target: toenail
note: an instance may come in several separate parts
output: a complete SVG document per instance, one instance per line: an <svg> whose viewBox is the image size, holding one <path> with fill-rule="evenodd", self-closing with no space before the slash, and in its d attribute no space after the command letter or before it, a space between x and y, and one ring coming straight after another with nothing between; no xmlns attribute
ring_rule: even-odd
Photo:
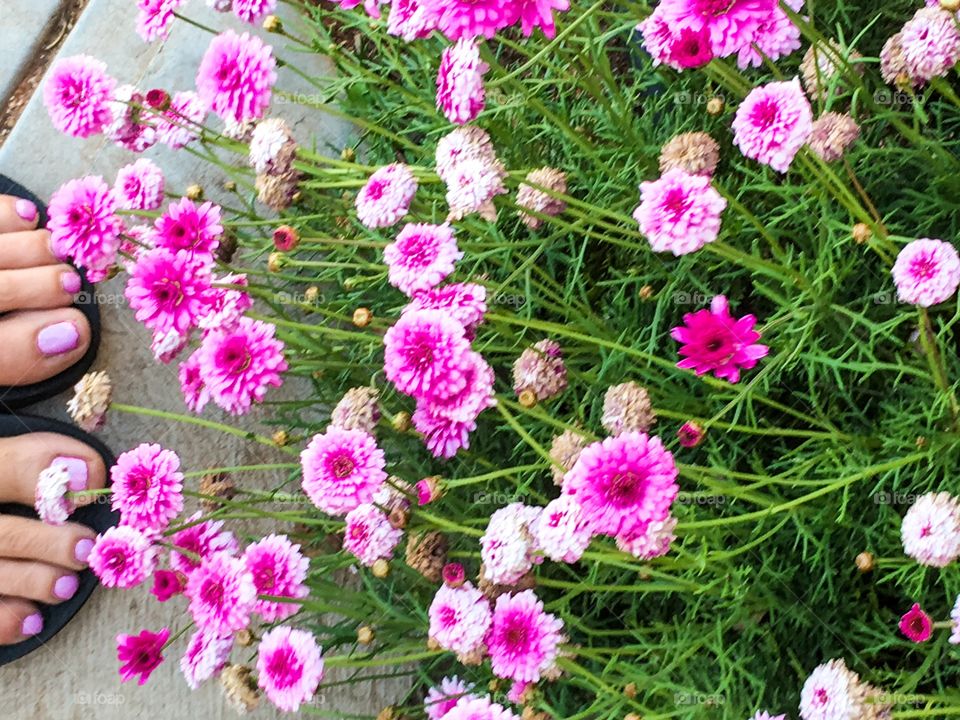
<svg viewBox="0 0 960 720"><path fill-rule="evenodd" d="M71 271L62 273L61 278L61 283L63 290L67 293L72 295L77 293L80 289L81 285L81 281L80 276L76 273Z"/></svg>
<svg viewBox="0 0 960 720"><path fill-rule="evenodd" d="M69 477L69 489L74 492L79 492L87 489L88 471L86 461L80 458L59 456L55 458L51 465L60 465L65 468Z"/></svg>
<svg viewBox="0 0 960 720"><path fill-rule="evenodd" d="M34 613L25 618L22 622L21 631L22 635L28 637L36 635L43 629L43 619L40 613Z"/></svg>
<svg viewBox="0 0 960 720"><path fill-rule="evenodd" d="M66 600L72 597L78 589L79 581L76 575L66 575L59 578L55 583L53 591L55 596L62 600Z"/></svg>
<svg viewBox="0 0 960 720"><path fill-rule="evenodd" d="M18 215L24 220L28 222L33 222L37 217L37 209L35 204L29 200L23 199L18 199L15 203L15 209Z"/></svg>
<svg viewBox="0 0 960 720"><path fill-rule="evenodd" d="M75 349L79 342L79 334L75 325L71 322L60 322L43 328L38 335L37 344L40 351L47 356L58 355Z"/></svg>
<svg viewBox="0 0 960 720"><path fill-rule="evenodd" d="M94 540L87 538L83 538L76 543L75 550L75 559L81 563L86 563L90 553L94 545Z"/></svg>

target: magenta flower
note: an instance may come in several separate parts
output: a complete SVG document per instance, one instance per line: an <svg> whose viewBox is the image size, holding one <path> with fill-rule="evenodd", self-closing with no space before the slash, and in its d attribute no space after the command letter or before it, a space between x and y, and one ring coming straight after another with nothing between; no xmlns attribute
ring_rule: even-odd
<svg viewBox="0 0 960 720"><path fill-rule="evenodd" d="M199 137L199 127L205 120L208 110L206 105L194 91L184 91L175 93L167 110L155 120L158 141L174 149L182 148Z"/></svg>
<svg viewBox="0 0 960 720"><path fill-rule="evenodd" d="M456 676L442 678L440 684L429 689L424 700L424 709L429 720L441 720L457 703L463 697L469 694L474 688L473 684L465 682Z"/></svg>
<svg viewBox="0 0 960 720"><path fill-rule="evenodd" d="M906 72L915 85L922 85L937 77L945 75L960 61L960 30L958 30L955 14L939 7L927 7L917 10L915 14L904 26L899 34L903 63Z"/></svg>
<svg viewBox="0 0 960 720"><path fill-rule="evenodd" d="M108 104L111 99L116 82L107 72L105 63L83 54L56 61L51 68L44 83L43 94L44 102L54 127L61 132L74 137L85 138L101 132L112 118Z"/></svg>
<svg viewBox="0 0 960 720"><path fill-rule="evenodd" d="M445 564L442 570L442 574L443 582L447 585L455 588L459 588L464 584L466 577L465 569L461 562L450 562Z"/></svg>
<svg viewBox="0 0 960 720"><path fill-rule="evenodd" d="M210 399L210 393L204 381L201 370L201 354L198 349L185 361L181 363L178 369L178 376L185 403L192 412L200 414Z"/></svg>
<svg viewBox="0 0 960 720"><path fill-rule="evenodd" d="M759 26L754 41L741 47L738 52L737 64L742 69L761 66L765 57L772 61L789 55L801 47L801 34L799 29L777 3L770 17ZM786 0L785 4L795 12L799 12L805 0Z"/></svg>
<svg viewBox="0 0 960 720"><path fill-rule="evenodd" d="M739 106L733 123L734 141L745 157L759 161L782 173L787 172L796 154L806 142L813 130L813 118L810 104L803 92L797 77L790 81L773 82L753 89Z"/></svg>
<svg viewBox="0 0 960 720"><path fill-rule="evenodd" d="M175 571L159 569L154 572L154 581L151 592L159 602L166 602L175 596L181 594L184 588L184 577Z"/></svg>
<svg viewBox="0 0 960 720"><path fill-rule="evenodd" d="M481 35L491 39L501 29L514 24L519 20L519 11L515 0L419 0L431 23L437 28L452 41Z"/></svg>
<svg viewBox="0 0 960 720"><path fill-rule="evenodd" d="M435 595L428 612L429 618L429 637L443 649L454 652L463 657L471 655L482 649L485 636L490 626L492 615L488 599L468 582L457 588L447 585L441 586Z"/></svg>
<svg viewBox="0 0 960 720"><path fill-rule="evenodd" d="M243 561L221 551L205 557L197 568L188 577L185 594L189 600L189 610L198 628L224 636L245 628L250 623L250 615L256 603L256 589L252 575Z"/></svg>
<svg viewBox="0 0 960 720"><path fill-rule="evenodd" d="M941 240L924 238L912 241L901 249L892 270L893 278L898 290L898 297L901 301L924 307L929 307L945 301L952 297L960 284L960 257L952 244Z"/></svg>
<svg viewBox="0 0 960 720"><path fill-rule="evenodd" d="M180 662L181 671L188 686L193 690L198 689L202 683L219 673L226 666L233 644L233 637L229 635L222 637L213 632L199 630L191 636L186 651Z"/></svg>
<svg viewBox="0 0 960 720"><path fill-rule="evenodd" d="M304 583L309 567L309 560L301 554L299 545L294 544L284 535L271 534L246 548L243 559L253 578L257 595L295 599L306 597L308 591ZM300 609L300 605L294 602L286 602L258 598L253 610L267 622L274 622L288 618Z"/></svg>
<svg viewBox="0 0 960 720"><path fill-rule="evenodd" d="M481 60L479 47L475 38L462 38L454 44L445 48L442 54L437 80L437 89L436 104L450 122L463 125L473 121L483 109L485 102L483 75L489 70L489 66Z"/></svg>
<svg viewBox="0 0 960 720"><path fill-rule="evenodd" d="M687 28L697 32L704 30L708 33L714 54L720 57L726 57L755 41L760 27L771 20L778 0L703 0L663 0L661 4L665 22L676 29Z"/></svg>
<svg viewBox="0 0 960 720"><path fill-rule="evenodd" d="M199 353L200 373L211 399L220 407L235 415L247 413L254 402L262 402L269 387L280 387L282 383L281 374L289 368L283 353L285 345L275 337L275 326L265 322L241 316L233 327L224 327L208 331L203 338Z"/></svg>
<svg viewBox="0 0 960 720"><path fill-rule="evenodd" d="M174 330L183 335L196 326L198 318L204 314L210 286L210 271L206 259L193 257L188 251L172 252L163 248L157 248L141 255L132 269L125 290L125 295L138 320L151 330L161 333Z"/></svg>
<svg viewBox="0 0 960 720"><path fill-rule="evenodd" d="M590 444L582 451L573 467L565 476L563 490L578 500L584 517L595 533L616 536L641 532L651 523L665 520L669 516L670 508L678 493L677 477L678 473L672 454L664 448L659 438L637 431L631 431Z"/></svg>
<svg viewBox="0 0 960 720"><path fill-rule="evenodd" d="M275 70L276 62L272 54L272 48L255 36L245 33L238 35L230 29L212 39L200 65L196 79L197 93L210 109L223 119L241 123L261 117L269 104L273 86L277 78Z"/></svg>
<svg viewBox="0 0 960 720"><path fill-rule="evenodd" d="M494 702L487 696L479 697L468 695L459 700L447 714L443 716L443 720L520 720L520 716L499 704Z"/></svg>
<svg viewBox="0 0 960 720"><path fill-rule="evenodd" d="M170 635L169 629L165 628L157 633L145 630L137 635L129 635L121 634L116 636L117 648L117 656L120 663L120 674L122 682L126 682L140 675L138 685L144 685L152 673L163 661L162 651Z"/></svg>
<svg viewBox="0 0 960 720"><path fill-rule="evenodd" d="M180 459L174 452L164 449L159 445L143 443L136 448L120 455L111 470L113 500L112 509L120 511L122 524L130 525L146 532L161 532L183 509L182 481L184 475L179 471Z"/></svg>
<svg viewBox="0 0 960 720"><path fill-rule="evenodd" d="M673 34L668 50L669 54L669 65L681 69L692 69L701 67L709 63L714 57L709 31L705 28L698 30L686 27Z"/></svg>
<svg viewBox="0 0 960 720"><path fill-rule="evenodd" d="M552 670L559 655L559 646L565 639L563 635L563 622L555 616L544 611L543 604L531 589L518 593L501 595L497 600L493 613L491 626L486 638L493 673L498 677L512 679L518 682L538 682L544 672Z"/></svg>
<svg viewBox="0 0 960 720"><path fill-rule="evenodd" d="M393 0L389 16L387 32L392 35L400 37L407 42L428 37L436 27L434 23L435 19L427 14L422 5L420 0Z"/></svg>
<svg viewBox="0 0 960 720"><path fill-rule="evenodd" d="M395 241L384 248L384 257L389 269L389 282L403 292L410 296L422 291L430 290L452 273L456 264L464 255L458 248L453 228L449 224L439 225L408 223L400 232Z"/></svg>
<svg viewBox="0 0 960 720"><path fill-rule="evenodd" d="M131 588L141 583L154 572L157 562L157 551L150 537L134 527L121 525L109 529L98 536L88 558L88 565L105 587Z"/></svg>
<svg viewBox="0 0 960 720"><path fill-rule="evenodd" d="M440 310L459 322L465 329L468 336L472 336L477 326L481 324L487 310L485 286L474 283L450 283L421 292L415 293L408 304L404 307L403 312L416 312L422 310Z"/></svg>
<svg viewBox="0 0 960 720"><path fill-rule="evenodd" d="M728 203L712 186L710 177L690 174L680 169L672 169L655 181L640 184L641 202L633 214L654 252L671 252L677 256L696 251L717 238L721 223L721 216Z"/></svg>
<svg viewBox="0 0 960 720"><path fill-rule="evenodd" d="M681 446L687 448L693 448L698 446L702 441L705 435L704 427L693 421L687 421L678 429L677 434L678 440Z"/></svg>
<svg viewBox="0 0 960 720"><path fill-rule="evenodd" d="M913 643L922 643L928 641L932 635L933 627L931 618L922 609L918 603L914 603L908 612L903 615L900 620L898 626L901 632Z"/></svg>
<svg viewBox="0 0 960 720"><path fill-rule="evenodd" d="M116 200L110 187L98 176L88 176L67 182L54 193L49 204L47 229L51 232L51 247L59 259L71 259L79 266L87 270L88 276L93 283L104 279L115 262L121 240L122 220L115 214Z"/></svg>
<svg viewBox="0 0 960 720"><path fill-rule="evenodd" d="M169 204L166 211L155 222L158 246L176 252L183 250L209 263L217 249L223 232L220 207L210 202L206 202L199 206L186 197Z"/></svg>
<svg viewBox="0 0 960 720"><path fill-rule="evenodd" d="M470 350L463 326L442 312L433 310L405 313L384 335L385 352L384 367L386 377L395 384L400 392L417 397L444 398L461 392L466 384L466 378L461 370L464 355Z"/></svg>
<svg viewBox="0 0 960 720"><path fill-rule="evenodd" d="M274 12L277 6L277 0L233 0L232 5L233 13L240 19L248 23L255 24L259 22L263 17Z"/></svg>
<svg viewBox="0 0 960 720"><path fill-rule="evenodd" d="M371 567L378 559L390 558L403 533L401 529L393 527L386 513L374 504L366 503L358 506L349 512L345 519L346 523L344 533L343 548L355 556L363 566Z"/></svg>
<svg viewBox="0 0 960 720"><path fill-rule="evenodd" d="M314 695L324 674L324 666L321 649L312 635L306 631L280 626L265 633L259 645L257 665L258 683L272 703L282 710L289 712L295 712Z"/></svg>
<svg viewBox="0 0 960 720"><path fill-rule="evenodd" d="M136 31L145 42L151 42L157 39L166 39L169 35L170 26L174 19L174 12L184 4L185 0L137 0L138 14L136 21Z"/></svg>
<svg viewBox="0 0 960 720"><path fill-rule="evenodd" d="M199 511L187 518L184 524L189 526L173 534L170 544L191 554L186 555L174 550L170 552L170 564L173 569L188 577L199 567L201 561L218 553L234 554L238 549L237 541L231 532L222 530L223 521L208 521L198 522L201 516Z"/></svg>
<svg viewBox="0 0 960 720"><path fill-rule="evenodd" d="M551 39L555 37L556 31L553 11L566 12L569 8L569 0L517 0L517 8L519 12L522 31L525 36L529 37L533 32L535 28L540 27L546 37Z"/></svg>
<svg viewBox="0 0 960 720"><path fill-rule="evenodd" d="M369 228L382 228L392 226L401 220L407 213L418 188L418 183L414 175L405 164L395 163L381 168L374 172L358 194L355 202L358 218L362 224Z"/></svg>
<svg viewBox="0 0 960 720"><path fill-rule="evenodd" d="M152 210L158 208L162 202L164 189L164 178L162 170L152 161L146 158L142 158L121 168L118 172L113 190L116 201L119 208L130 210Z"/></svg>
<svg viewBox="0 0 960 720"><path fill-rule="evenodd" d="M386 482L385 457L372 435L360 429L347 430L331 425L324 434L316 434L301 455L303 474L303 489L316 507L331 515L343 515L361 505L373 501L374 493Z"/></svg>
<svg viewBox="0 0 960 720"><path fill-rule="evenodd" d="M754 315L746 315L738 319L731 316L727 299L721 295L713 297L710 308L685 314L683 318L684 325L675 327L671 331L671 336L682 345L678 351L683 359L676 366L682 369L693 369L698 376L712 371L716 377L735 383L739 381L740 371L753 368L759 360L767 355L769 348L756 342L762 335L754 329L757 321Z"/></svg>

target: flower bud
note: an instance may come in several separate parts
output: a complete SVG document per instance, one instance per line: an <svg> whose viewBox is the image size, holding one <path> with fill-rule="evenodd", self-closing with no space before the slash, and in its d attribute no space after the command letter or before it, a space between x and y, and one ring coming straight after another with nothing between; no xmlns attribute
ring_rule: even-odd
<svg viewBox="0 0 960 720"><path fill-rule="evenodd" d="M871 572L875 567L874 557L872 553L865 551L857 554L855 561L857 568L860 572L865 574Z"/></svg>
<svg viewBox="0 0 960 720"><path fill-rule="evenodd" d="M718 97L713 97L708 102L706 108L707 112L712 116L719 116L724 110L725 104L722 98Z"/></svg>
<svg viewBox="0 0 960 720"><path fill-rule="evenodd" d="M281 33L283 29L282 21L275 15L270 14L264 18L262 26L265 31L272 33Z"/></svg>
<svg viewBox="0 0 960 720"><path fill-rule="evenodd" d="M367 645L373 642L375 634L372 628L368 626L363 626L358 629L357 639L360 644Z"/></svg>
<svg viewBox="0 0 960 720"><path fill-rule="evenodd" d="M389 575L390 569L388 562L385 559L381 558L376 560L372 567L372 573L376 578L383 579Z"/></svg>
<svg viewBox="0 0 960 720"><path fill-rule="evenodd" d="M186 190L186 197L193 201L199 201L203 198L204 194L202 187L198 184L191 184Z"/></svg>
<svg viewBox="0 0 960 720"><path fill-rule="evenodd" d="M373 314L369 308L362 307L356 309L353 314L352 320L354 325L359 328L363 328L369 325L373 317Z"/></svg>

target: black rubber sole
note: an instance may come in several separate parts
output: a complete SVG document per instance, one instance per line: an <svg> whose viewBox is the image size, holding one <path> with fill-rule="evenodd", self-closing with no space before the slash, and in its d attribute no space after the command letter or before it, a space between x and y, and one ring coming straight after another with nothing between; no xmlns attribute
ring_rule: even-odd
<svg viewBox="0 0 960 720"><path fill-rule="evenodd" d="M87 318L91 331L91 341L88 351L77 363L55 376L34 384L21 386L0 386L0 410L10 412L54 396L75 385L89 369L95 360L101 340L101 320L94 287L88 281L84 272L78 269L82 279L82 284L74 306ZM0 175L0 194L10 195L30 200L36 205L39 215L38 227L45 227L47 220L46 206L38 197L19 184L4 175Z"/></svg>
<svg viewBox="0 0 960 720"><path fill-rule="evenodd" d="M39 648L65 627L84 605L98 584L96 576L88 569L78 573L79 586L73 597L58 605L38 604L44 620L44 626L39 634L17 644L0 647L0 666L10 663ZM71 425L50 419L25 414L16 416L10 415L0 415L0 437L13 437L36 432L47 432L61 434L77 439L95 449L101 456L108 470L114 463L114 457L111 452L101 441ZM80 508L71 515L70 521L84 524L100 534L118 523L119 514L111 510L107 495L101 495L97 502ZM0 504L0 515L6 514L37 519L34 509L20 505Z"/></svg>

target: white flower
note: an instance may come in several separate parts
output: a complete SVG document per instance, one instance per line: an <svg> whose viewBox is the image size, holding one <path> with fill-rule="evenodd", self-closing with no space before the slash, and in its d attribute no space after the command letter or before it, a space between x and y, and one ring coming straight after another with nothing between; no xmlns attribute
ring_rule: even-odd
<svg viewBox="0 0 960 720"><path fill-rule="evenodd" d="M76 507L66 496L69 489L70 476L68 468L65 463L56 461L39 473L35 494L35 508L41 520L46 523L53 525L63 525Z"/></svg>

